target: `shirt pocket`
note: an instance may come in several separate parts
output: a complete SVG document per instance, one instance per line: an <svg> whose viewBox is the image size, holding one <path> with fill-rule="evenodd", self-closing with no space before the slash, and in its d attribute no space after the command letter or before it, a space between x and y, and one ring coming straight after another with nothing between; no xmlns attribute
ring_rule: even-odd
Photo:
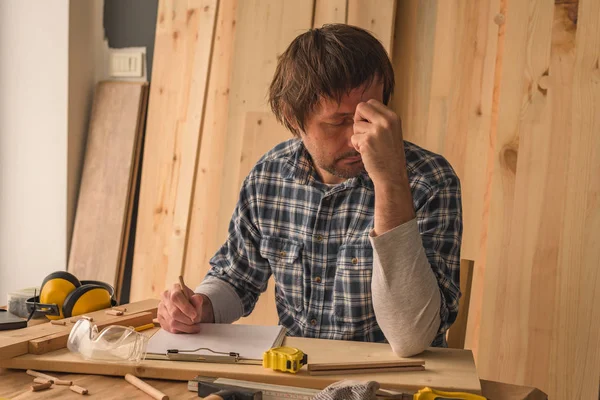
<svg viewBox="0 0 600 400"><path fill-rule="evenodd" d="M339 249L338 253L336 273L334 281L333 306L337 321L346 324L352 324L354 329L358 329L366 323L375 318L372 303L371 284L372 278L373 256L373 250L370 244L355 244L351 245L342 245Z"/></svg>
<svg viewBox="0 0 600 400"><path fill-rule="evenodd" d="M276 300L283 300L288 306L297 312L303 311L303 283L302 244L288 239L267 236L262 238L260 244L260 255L268 261L275 281L275 290Z"/></svg>

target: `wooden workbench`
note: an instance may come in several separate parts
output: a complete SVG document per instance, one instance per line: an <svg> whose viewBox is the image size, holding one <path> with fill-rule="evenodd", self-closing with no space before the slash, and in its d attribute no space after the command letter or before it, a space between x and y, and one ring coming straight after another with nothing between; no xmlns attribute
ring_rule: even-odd
<svg viewBox="0 0 600 400"><path fill-rule="evenodd" d="M0 368L0 399L5 398L19 400L36 399L34 400L52 399L81 400L80 395L72 392L65 386L54 386L48 390L36 393L29 391L32 378L23 371L3 369ZM123 378L93 375L69 374L53 373L59 378L71 380L76 384L89 390L89 396L108 400L115 399L149 399L151 398L126 382ZM489 381L481 380L482 394L492 400L547 400L547 396L537 389ZM150 379L144 380L166 394L172 399L199 399L194 392L187 391L187 382Z"/></svg>

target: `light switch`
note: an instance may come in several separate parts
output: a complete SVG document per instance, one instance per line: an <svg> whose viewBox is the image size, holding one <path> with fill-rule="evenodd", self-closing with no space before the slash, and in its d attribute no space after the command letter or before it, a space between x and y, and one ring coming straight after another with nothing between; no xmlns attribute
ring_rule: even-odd
<svg viewBox="0 0 600 400"><path fill-rule="evenodd" d="M121 52L113 51L110 55L110 67L109 72L111 77L142 77L143 71L142 64L143 60L143 56L142 52Z"/></svg>

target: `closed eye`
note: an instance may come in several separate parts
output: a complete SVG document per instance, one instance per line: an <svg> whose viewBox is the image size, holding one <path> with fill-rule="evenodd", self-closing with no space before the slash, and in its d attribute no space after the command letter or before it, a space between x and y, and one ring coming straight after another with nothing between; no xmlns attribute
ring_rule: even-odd
<svg viewBox="0 0 600 400"><path fill-rule="evenodd" d="M353 124L353 119L345 119L340 122L335 122L326 123L331 126L338 127L346 125Z"/></svg>

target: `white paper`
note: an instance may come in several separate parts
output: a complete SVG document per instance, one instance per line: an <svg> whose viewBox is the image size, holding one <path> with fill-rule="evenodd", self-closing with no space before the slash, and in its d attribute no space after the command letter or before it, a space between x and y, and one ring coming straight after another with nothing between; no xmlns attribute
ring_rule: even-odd
<svg viewBox="0 0 600 400"><path fill-rule="evenodd" d="M202 347L209 348L214 351L228 353L233 352L238 353L241 358L257 360L262 360L264 352L272 348L284 327L280 326L264 326L233 324L201 324L201 331L196 334L174 334L161 329L150 338L147 347L147 353L165 355L169 349L186 350L191 350ZM200 351L181 354L190 354L220 356L207 351Z"/></svg>

